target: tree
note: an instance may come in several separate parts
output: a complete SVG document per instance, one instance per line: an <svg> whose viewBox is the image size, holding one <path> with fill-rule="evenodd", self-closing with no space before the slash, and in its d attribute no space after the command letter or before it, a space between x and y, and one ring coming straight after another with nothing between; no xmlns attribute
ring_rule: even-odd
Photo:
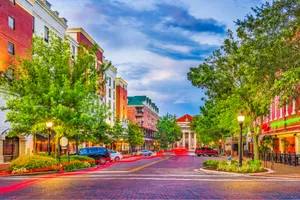
<svg viewBox="0 0 300 200"><path fill-rule="evenodd" d="M176 119L176 117L170 114L166 114L165 116L160 117L158 121L157 126L158 131L154 134L156 134L156 138L160 141L162 147L164 148L168 148L168 144L174 144L175 142L180 140L182 136L182 132L181 127L177 124Z"/></svg>
<svg viewBox="0 0 300 200"><path fill-rule="evenodd" d="M1 72L0 87L0 91L3 95L6 101L6 105L3 109L8 111L7 118L12 128L11 135L23 134L27 135L39 133L46 133L46 129L45 122L50 120L54 122L54 130L57 136L65 136L70 137L81 134L80 129L87 131L93 130L96 124L103 122L105 115L96 115L105 110L103 106L99 106L99 100L104 82L102 78L105 71L110 64L102 64L101 69L97 70L95 67L95 50L99 47L95 46L88 48L80 44L77 58L71 60L70 44L65 40L61 40L52 34L49 43L44 42L42 37L33 37L32 47L28 52L27 57L20 59L6 71ZM96 113L92 111L91 107L99 109Z"/></svg>
<svg viewBox="0 0 300 200"><path fill-rule="evenodd" d="M124 134L126 130L123 126L123 125L120 120L119 118L116 118L115 124L113 126L110 132L110 136L117 142L121 140L119 139L123 139L125 136L125 134Z"/></svg>
<svg viewBox="0 0 300 200"><path fill-rule="evenodd" d="M137 145L142 145L144 143L143 136L144 138L144 134L141 130L141 129L137 123L129 122L127 130L127 138L126 138L128 142L130 147L130 150L132 153L133 149L131 149Z"/></svg>

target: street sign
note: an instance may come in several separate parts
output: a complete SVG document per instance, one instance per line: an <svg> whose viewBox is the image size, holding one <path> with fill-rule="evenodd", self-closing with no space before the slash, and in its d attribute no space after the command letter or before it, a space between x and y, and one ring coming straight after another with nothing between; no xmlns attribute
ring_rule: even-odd
<svg viewBox="0 0 300 200"><path fill-rule="evenodd" d="M66 137L62 137L60 140L60 143L61 147L66 147L68 144L68 139Z"/></svg>

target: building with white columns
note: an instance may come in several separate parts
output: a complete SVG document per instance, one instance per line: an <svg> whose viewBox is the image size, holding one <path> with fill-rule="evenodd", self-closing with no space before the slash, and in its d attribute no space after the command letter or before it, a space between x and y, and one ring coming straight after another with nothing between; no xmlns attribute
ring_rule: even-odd
<svg viewBox="0 0 300 200"><path fill-rule="evenodd" d="M190 129L190 125L189 125L193 118L193 117L187 114L177 119L177 122L180 127L181 127L182 131L182 139L178 142L177 142L176 146L179 147L184 147L190 150L195 150L195 149L197 146L197 140L196 133L192 132Z"/></svg>

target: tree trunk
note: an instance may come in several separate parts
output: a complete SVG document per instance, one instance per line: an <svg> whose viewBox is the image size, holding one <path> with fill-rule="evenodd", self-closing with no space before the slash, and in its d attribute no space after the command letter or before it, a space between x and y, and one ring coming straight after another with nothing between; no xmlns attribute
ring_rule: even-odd
<svg viewBox="0 0 300 200"><path fill-rule="evenodd" d="M33 154L36 154L37 151L36 146L36 134L34 134L33 137Z"/></svg>
<svg viewBox="0 0 300 200"><path fill-rule="evenodd" d="M258 141L258 137L259 135L254 133L253 136L253 146L254 160L259 160L259 154Z"/></svg>
<svg viewBox="0 0 300 200"><path fill-rule="evenodd" d="M234 147L234 135L232 132L231 136L232 140L231 147L231 157L233 157Z"/></svg>
<svg viewBox="0 0 300 200"><path fill-rule="evenodd" d="M225 148L225 147L226 143L225 145L226 140L222 134L222 142L223 154L226 155Z"/></svg>

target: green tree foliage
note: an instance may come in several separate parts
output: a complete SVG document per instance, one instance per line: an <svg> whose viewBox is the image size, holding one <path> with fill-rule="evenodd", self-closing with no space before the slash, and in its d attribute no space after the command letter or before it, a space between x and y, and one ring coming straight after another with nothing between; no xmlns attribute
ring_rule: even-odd
<svg viewBox="0 0 300 200"><path fill-rule="evenodd" d="M180 140L182 136L182 132L181 127L177 124L176 117L170 114L166 114L165 116L160 117L158 121L157 126L158 131L154 134L156 134L156 138L159 140L162 147L163 148L168 148L168 144L174 144L175 142Z"/></svg>
<svg viewBox="0 0 300 200"><path fill-rule="evenodd" d="M137 145L142 145L144 142L144 138L143 140L144 134L141 129L137 123L129 122L127 130L127 138L126 138L129 144L131 151L133 150L131 149Z"/></svg>
<svg viewBox="0 0 300 200"><path fill-rule="evenodd" d="M258 159L258 135L260 135L261 128L256 128L261 126L263 122L263 116L269 115L269 109L273 98L277 95L281 95L281 102L283 104L292 99L297 99L299 96L299 91L297 87L299 86L299 47L298 49L299 37L295 35L299 30L299 1L293 0L280 0L264 4L260 7L253 8L253 13L246 16L245 21L238 20L237 38L234 38L233 33L229 31L222 47L205 60L198 68L191 68L188 74L188 78L194 86L204 89L209 100L216 102L219 119L230 116L233 120L228 119L220 121L223 127L227 125L235 128L234 122L239 110L243 110L247 118L246 123L253 136L254 142L254 149L255 159Z"/></svg>
<svg viewBox="0 0 300 200"><path fill-rule="evenodd" d="M27 57L19 59L18 63L9 67L9 70L1 72L1 76L0 89L6 101L6 105L3 109L8 111L7 118L12 128L11 135L24 134L26 135L38 133L46 133L45 121L53 121L54 125L54 130L57 135L72 136L76 134L81 134L80 129L84 129L86 133L94 132L98 127L103 125L106 114L105 106L100 104L99 100L104 82L101 78L110 64L102 64L100 71L95 66L95 51L99 47L95 46L88 48L80 44L78 55L75 59L71 60L70 44L65 40L61 40L52 35L49 43L44 42L42 37L33 37L32 47L28 52Z"/></svg>

